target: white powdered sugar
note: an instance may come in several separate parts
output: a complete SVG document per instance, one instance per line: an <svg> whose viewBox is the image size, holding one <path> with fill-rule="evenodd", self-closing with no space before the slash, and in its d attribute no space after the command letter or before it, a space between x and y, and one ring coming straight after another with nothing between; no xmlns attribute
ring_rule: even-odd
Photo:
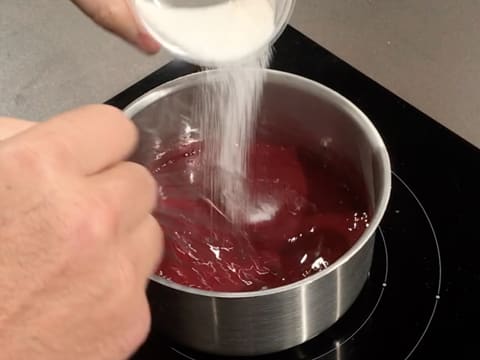
<svg viewBox="0 0 480 360"><path fill-rule="evenodd" d="M206 172L206 191L215 203L222 209L233 224L239 224L244 222L252 204L249 194L247 180L249 151L254 140L256 119L262 97L265 72L261 70L267 67L270 57L269 51L265 51L259 56L245 63L219 67L218 71L207 73L207 82L199 100L199 110L196 114L199 118L203 135L205 140L204 151L205 166L210 170Z"/></svg>
<svg viewBox="0 0 480 360"><path fill-rule="evenodd" d="M205 190L208 198L216 205L233 224L240 224L248 218L248 212L252 211L247 181L249 152L255 133L255 125L257 114L262 96L265 72L261 70L269 65L270 53L269 45L275 30L275 12L270 0L228 0L209 6L175 6L175 0L134 0L140 16L145 24L170 51L185 58L218 71L207 72L207 81L197 100L195 112L204 140Z"/></svg>

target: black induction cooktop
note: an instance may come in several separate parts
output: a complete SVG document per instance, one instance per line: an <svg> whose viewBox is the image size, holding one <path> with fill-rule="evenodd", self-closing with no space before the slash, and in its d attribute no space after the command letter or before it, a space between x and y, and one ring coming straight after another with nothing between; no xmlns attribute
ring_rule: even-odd
<svg viewBox="0 0 480 360"><path fill-rule="evenodd" d="M476 342L480 315L480 240L477 230L480 226L480 150L456 135L294 29L289 26L277 42L272 68L300 75L317 81L335 90L356 104L372 121L384 139L391 157L393 186L390 203L376 237L376 248L370 276L360 296L348 312L333 326L322 334L302 345L280 353L257 357L258 360L335 359L386 359L390 360L417 359L478 359L480 351ZM108 103L122 108L147 91L165 82L199 69L189 64L175 60L113 98ZM211 355L203 354L171 344L155 333L151 333L147 341L132 358L137 360L164 359L222 359Z"/></svg>

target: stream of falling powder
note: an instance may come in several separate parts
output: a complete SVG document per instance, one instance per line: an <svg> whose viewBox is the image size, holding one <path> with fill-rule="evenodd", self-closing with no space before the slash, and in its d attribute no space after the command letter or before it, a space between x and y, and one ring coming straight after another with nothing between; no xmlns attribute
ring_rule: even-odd
<svg viewBox="0 0 480 360"><path fill-rule="evenodd" d="M259 56L242 63L219 67L215 70L207 72L207 80L200 92L197 101L195 114L199 119L201 132L204 139L203 159L204 173L204 192L206 196L221 213L228 218L235 227L244 223L253 203L248 187L248 164L249 152L254 140L257 116L262 99L265 76L265 70L269 64L271 52L269 48Z"/></svg>

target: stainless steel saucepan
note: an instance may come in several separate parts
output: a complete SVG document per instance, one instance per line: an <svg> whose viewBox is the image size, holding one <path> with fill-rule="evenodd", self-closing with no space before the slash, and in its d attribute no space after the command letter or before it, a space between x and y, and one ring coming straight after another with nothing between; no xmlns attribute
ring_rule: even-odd
<svg viewBox="0 0 480 360"><path fill-rule="evenodd" d="M272 134L286 144L301 144L313 151L321 151L327 147L351 161L367 186L369 203L372 213L370 225L354 246L338 260L326 269L301 281L277 288L252 292L228 293L197 290L171 282L157 276L152 276L149 293L154 326L175 342L200 351L217 354L237 356L256 355L280 351L300 344L318 335L332 325L347 311L359 294L368 276L372 259L375 234L384 213L390 196L391 178L389 157L385 146L378 132L366 116L354 105L339 94L316 82L290 74L267 69L265 91L258 129L264 135ZM205 72L201 72L180 78L165 84L146 94L129 105L125 110L141 130L141 144L133 159L146 164L151 160L153 148L160 148L167 139L197 136L197 125L191 115L194 101L206 78Z"/></svg>

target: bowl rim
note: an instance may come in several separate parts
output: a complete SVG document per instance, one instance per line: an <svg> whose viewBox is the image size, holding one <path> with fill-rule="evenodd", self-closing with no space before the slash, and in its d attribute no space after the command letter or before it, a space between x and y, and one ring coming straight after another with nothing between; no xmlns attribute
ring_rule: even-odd
<svg viewBox="0 0 480 360"><path fill-rule="evenodd" d="M277 84L300 85L310 93L327 99L348 113L352 120L356 121L371 143L372 149L378 153L382 163L384 183L380 195L380 199L368 227L350 249L325 269L305 278L292 283L269 289L240 292L222 292L198 289L179 284L156 275L151 275L149 280L172 289L194 295L212 298L233 299L255 298L277 294L300 288L327 276L338 269L358 253L369 241L374 235L386 211L391 196L391 164L388 152L384 142L378 131L371 121L356 105L339 93L320 83L298 75L277 70L265 69L267 75L266 82L272 82ZM222 71L217 69L197 72L182 76L167 82L151 90L130 103L123 111L131 119L142 110L158 100L175 92L202 82L206 75L211 76Z"/></svg>

